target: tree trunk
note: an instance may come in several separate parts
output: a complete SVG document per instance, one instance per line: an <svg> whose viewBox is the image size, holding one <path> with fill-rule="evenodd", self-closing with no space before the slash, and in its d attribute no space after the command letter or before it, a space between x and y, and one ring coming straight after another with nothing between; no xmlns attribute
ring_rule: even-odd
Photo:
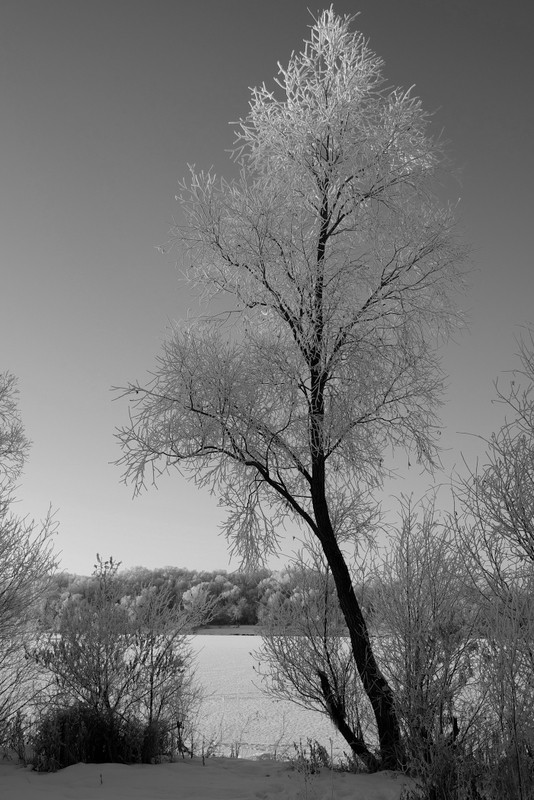
<svg viewBox="0 0 534 800"><path fill-rule="evenodd" d="M348 569L332 530L328 532L320 531L320 541L334 580L341 609L348 627L354 659L364 689L372 706L377 726L380 749L380 769L401 769L405 762L400 730L391 688L377 665L372 648L366 623L356 597Z"/></svg>
<svg viewBox="0 0 534 800"><path fill-rule="evenodd" d="M344 558L338 545L330 517L326 493L326 462L324 442L325 392L328 374L324 367L323 349L324 341L324 313L323 302L325 254L331 220L328 196L328 179L319 187L322 193L321 226L317 249L317 276L315 281L313 301L313 342L308 354L310 377L309 431L310 451L312 459L311 493L316 526L315 532L321 544L335 583L339 602L348 628L355 662L363 687L373 708L379 737L381 769L399 769L404 761L400 730L395 709L392 690L379 669L373 653L366 624L354 591L351 578Z"/></svg>
<svg viewBox="0 0 534 800"><path fill-rule="evenodd" d="M361 761L365 765L369 772L376 772L379 768L379 761L369 749L362 736L356 734L346 721L346 716L345 711L342 705L331 686L325 673L318 669L317 673L320 680L322 693L328 708L329 714L333 723L342 736L343 736L353 752Z"/></svg>

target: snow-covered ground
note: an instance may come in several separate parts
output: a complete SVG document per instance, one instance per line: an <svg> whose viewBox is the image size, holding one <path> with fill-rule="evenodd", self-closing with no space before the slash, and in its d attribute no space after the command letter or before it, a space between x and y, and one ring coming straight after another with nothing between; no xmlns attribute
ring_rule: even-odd
<svg viewBox="0 0 534 800"><path fill-rule="evenodd" d="M287 761L269 759L264 756L252 761L244 758L206 758L204 765L200 757L160 765L78 764L54 773L40 773L8 761L0 761L0 800L172 800L277 800L399 800L407 778L393 773L358 775L323 770L320 775L310 775L296 769ZM319 739L329 752L341 749L331 725L323 715L302 709L288 702L275 702L261 692L252 651L259 646L259 637L196 636L192 643L197 655L197 676L205 698L197 721L196 744L213 744L216 752L227 753L238 746L241 757L277 752L279 758L295 755L292 743L306 742L307 737Z"/></svg>
<svg viewBox="0 0 534 800"><path fill-rule="evenodd" d="M372 775L358 775L325 771L318 775L306 776L292 768L288 763L263 760L255 761L236 759L207 759L204 767L200 759L156 765L78 764L55 773L39 773L8 763L0 763L0 800L346 800L399 800L403 786L409 781L404 776L393 773L379 773Z"/></svg>
<svg viewBox="0 0 534 800"><path fill-rule="evenodd" d="M191 637L193 648L196 653L196 677L202 688L204 699L195 725L197 746L203 741L212 747L216 755L228 756L238 748L238 754L244 758L254 758L261 754L291 757L294 753L294 744L306 744L307 738L316 739L338 759L349 748L325 715L301 707L288 701L277 701L262 692L259 665L252 654L261 645L261 636L237 636L213 635Z"/></svg>

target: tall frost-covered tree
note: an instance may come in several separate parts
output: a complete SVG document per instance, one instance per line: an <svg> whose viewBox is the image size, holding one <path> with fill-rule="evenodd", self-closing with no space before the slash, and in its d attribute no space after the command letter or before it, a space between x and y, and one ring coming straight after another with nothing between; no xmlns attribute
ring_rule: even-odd
<svg viewBox="0 0 534 800"><path fill-rule="evenodd" d="M350 636L355 665L376 717L382 766L395 768L402 758L402 744L392 693L374 657L365 620L355 595L343 551L343 544L361 535L369 516L365 497L384 475L382 455L386 447L412 448L426 465L435 457L436 412L443 384L436 349L455 321L452 298L458 288L463 252L454 239L452 213L438 202L433 189L442 160L441 146L430 136L428 116L411 92L385 87L381 63L361 34L351 31L352 17L338 17L331 8L315 20L302 52L292 56L272 92L265 85L252 91L249 114L237 124L236 158L240 176L231 182L193 168L178 197L185 222L172 230L169 246L178 245L183 255L185 281L202 294L206 304L198 318L176 325L165 345L150 385L133 384L125 391L132 401L130 422L119 434L125 478L139 488L172 467L219 492L227 511L226 531L231 547L250 564L277 550L279 525L288 518L299 521L318 541L330 568Z"/></svg>

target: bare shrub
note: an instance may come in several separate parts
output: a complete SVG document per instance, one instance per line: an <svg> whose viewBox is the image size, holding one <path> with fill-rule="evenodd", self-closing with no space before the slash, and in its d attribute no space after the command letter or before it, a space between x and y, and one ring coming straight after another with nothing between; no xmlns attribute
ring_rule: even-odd
<svg viewBox="0 0 534 800"><path fill-rule="evenodd" d="M453 527L448 519L438 516L433 498L414 505L410 499L401 500L401 525L390 532L383 559L376 573L373 597L377 639L384 670L395 691L396 703L412 770L423 776L429 785L443 783L442 772L452 776L456 768L455 763L460 755L480 710L476 688L477 610L469 601L464 556L456 547Z"/></svg>
<svg viewBox="0 0 534 800"><path fill-rule="evenodd" d="M141 736L137 760L149 761L160 758L166 751L161 747L183 749L188 725L199 695L193 683L192 654L185 635L199 622L205 609L199 607L187 613L170 604L170 591L157 592L156 587L147 585L137 597L124 597L117 562L98 559L94 574L94 595L88 598L70 597L59 610L57 629L43 635L34 652L34 660L54 678L53 691L48 693L46 704L55 706L56 711L44 714L37 741L43 748L58 725L62 729L78 714L91 721L87 736L99 726L102 745L101 760L124 759L124 748L137 752L128 736L137 730ZM93 753L92 738L81 743L73 742L72 749L78 753L81 747ZM55 760L47 756L42 763L50 764Z"/></svg>

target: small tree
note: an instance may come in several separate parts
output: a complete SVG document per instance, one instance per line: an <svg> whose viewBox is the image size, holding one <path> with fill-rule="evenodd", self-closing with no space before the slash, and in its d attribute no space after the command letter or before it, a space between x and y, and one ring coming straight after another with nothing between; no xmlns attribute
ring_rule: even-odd
<svg viewBox="0 0 534 800"><path fill-rule="evenodd" d="M53 703L61 709L77 707L91 712L102 742L99 756L105 760L121 759L118 749L125 725L142 725L143 741L139 745L139 757L145 760L161 755L162 742L174 731L178 733L178 746L183 742L181 736L196 699L196 693L192 684L191 662L192 658L185 636L202 612L199 607L190 615L169 604L170 594L164 591L160 595L149 585L136 597L124 597L117 563L110 559L104 562L99 556L94 575L94 595L89 598L68 598L58 613L59 618L56 630L44 635L34 654L36 661L54 677ZM155 740L156 731L160 738Z"/></svg>
<svg viewBox="0 0 534 800"><path fill-rule="evenodd" d="M47 581L55 562L52 550L52 542L55 526L50 513L40 525L32 521L19 518L11 512L14 483L20 474L29 451L30 444L25 435L17 404L16 380L11 374L0 374L0 745L5 745L13 721L30 703L38 688L35 667L24 655L36 634L37 620Z"/></svg>
<svg viewBox="0 0 534 800"><path fill-rule="evenodd" d="M253 91L248 117L238 123L236 157L242 173L235 182L218 181L213 174L193 171L179 198L187 223L173 230L170 243L183 245L187 279L210 300L219 300L213 314L177 327L163 351L151 386L132 385L125 391L135 403L130 424L119 433L126 477L140 490L149 474L152 479L174 466L197 482L217 489L229 511L225 529L232 547L250 566L278 548L278 527L287 517L306 527L320 547L330 569L349 634L355 667L376 716L382 767L399 767L404 757L393 695L376 659L343 552L344 542L358 540L362 529L362 498L384 478L382 453L387 446L411 448L424 463L431 463L435 452L436 410L443 385L435 346L455 321L452 299L460 284L459 266L464 254L454 240L452 212L440 205L431 191L441 160L441 146L429 135L427 114L409 91L385 89L381 62L360 34L350 32L351 17L339 18L330 8L315 21L303 51L293 55L277 82L283 96L263 86Z"/></svg>
<svg viewBox="0 0 534 800"><path fill-rule="evenodd" d="M456 798L466 754L470 750L473 731L481 716L483 701L478 684L478 656L479 606L473 602L463 551L457 547L454 525L448 515L439 515L433 496L415 504L408 498L402 498L400 504L400 524L391 528L374 576L372 594L376 624L373 634L387 677L393 688L411 770L420 777L430 800Z"/></svg>
<svg viewBox="0 0 534 800"><path fill-rule="evenodd" d="M158 590L154 585L147 584L135 598L122 599L120 603L127 606L129 618L135 630L134 646L135 658L132 662L139 671L138 681L139 685L137 712L146 723L148 731L172 732L178 750L182 752L187 749L185 742L191 738L193 717L200 699L200 691L194 682L193 655L187 635L198 627L209 622L213 607L209 600L201 599L186 611L176 606L174 593L169 585Z"/></svg>

